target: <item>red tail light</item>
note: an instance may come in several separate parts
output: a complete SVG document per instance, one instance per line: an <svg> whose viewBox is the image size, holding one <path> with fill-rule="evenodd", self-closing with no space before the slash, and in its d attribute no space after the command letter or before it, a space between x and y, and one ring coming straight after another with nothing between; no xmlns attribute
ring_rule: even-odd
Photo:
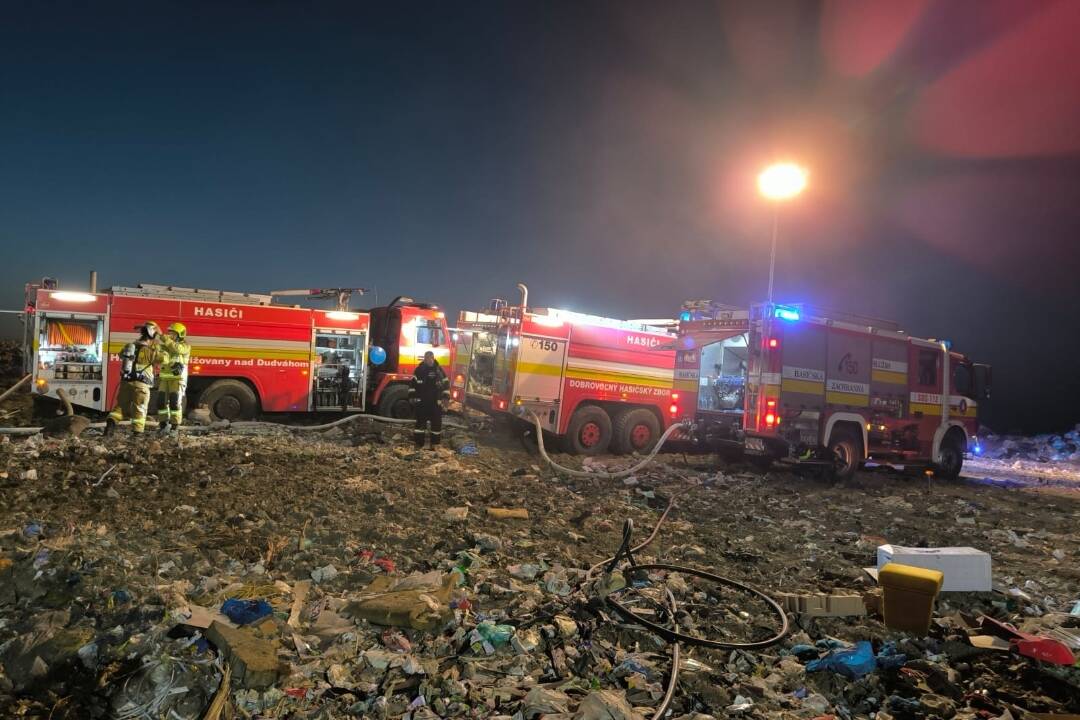
<svg viewBox="0 0 1080 720"><path fill-rule="evenodd" d="M459 395L460 395L459 391L455 389L451 393L451 395L452 399L457 400L459 399Z"/></svg>
<svg viewBox="0 0 1080 720"><path fill-rule="evenodd" d="M774 337L775 338L769 338L767 342L767 347L771 349L775 349L779 347L779 339Z"/></svg>
<svg viewBox="0 0 1080 720"><path fill-rule="evenodd" d="M679 411L679 407L675 404L671 404L669 408L669 412L672 416L676 416L677 415Z"/></svg>
<svg viewBox="0 0 1080 720"><path fill-rule="evenodd" d="M778 423L778 417L774 413L770 412L765 415L765 422L767 426L772 426Z"/></svg>
<svg viewBox="0 0 1080 720"><path fill-rule="evenodd" d="M679 393L675 392L671 394L671 398L673 402L679 400Z"/></svg>

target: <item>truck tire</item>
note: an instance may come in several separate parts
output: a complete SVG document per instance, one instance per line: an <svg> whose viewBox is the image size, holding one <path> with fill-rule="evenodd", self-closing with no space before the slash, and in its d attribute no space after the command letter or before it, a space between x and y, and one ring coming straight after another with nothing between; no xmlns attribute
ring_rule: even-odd
<svg viewBox="0 0 1080 720"><path fill-rule="evenodd" d="M622 411L616 416L613 423L611 448L616 454L647 453L651 451L661 435L659 422L653 412L639 408Z"/></svg>
<svg viewBox="0 0 1080 720"><path fill-rule="evenodd" d="M409 400L409 387L402 383L396 383L385 388L379 401L377 411L380 416L398 419L412 419L416 416L413 407Z"/></svg>
<svg viewBox="0 0 1080 720"><path fill-rule="evenodd" d="M859 468L862 455L861 440L856 438L853 434L845 430L838 430L833 432L828 448L835 461L831 475L835 480L844 481L851 479Z"/></svg>
<svg viewBox="0 0 1080 720"><path fill-rule="evenodd" d="M597 455L605 453L608 449L612 438L612 425L611 420L607 413L599 406L587 405L578 408L572 416L565 438L565 445L568 452L580 455Z"/></svg>
<svg viewBox="0 0 1080 720"><path fill-rule="evenodd" d="M255 392L245 383L237 380L223 379L214 382L201 392L198 400L199 404L206 405L213 420L254 420L259 410L259 403Z"/></svg>
<svg viewBox="0 0 1080 720"><path fill-rule="evenodd" d="M940 448L941 460L934 465L934 473L937 477L948 480L954 480L959 477L963 463L963 442L958 433L950 432L944 439Z"/></svg>

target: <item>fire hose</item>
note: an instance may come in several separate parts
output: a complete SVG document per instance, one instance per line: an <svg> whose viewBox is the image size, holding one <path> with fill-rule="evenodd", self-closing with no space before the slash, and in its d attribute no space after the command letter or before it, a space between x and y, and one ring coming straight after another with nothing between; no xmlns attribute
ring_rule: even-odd
<svg viewBox="0 0 1080 720"><path fill-rule="evenodd" d="M535 426L538 448L541 455L548 464L558 471L576 477L595 477L605 479L616 479L628 476L638 471L654 460L664 443L676 430L690 427L690 422L678 422L671 425L659 439L648 455L633 467L615 472L599 471L592 472L573 469L558 464L547 453L544 442L542 425L538 416L530 410L529 413Z"/></svg>

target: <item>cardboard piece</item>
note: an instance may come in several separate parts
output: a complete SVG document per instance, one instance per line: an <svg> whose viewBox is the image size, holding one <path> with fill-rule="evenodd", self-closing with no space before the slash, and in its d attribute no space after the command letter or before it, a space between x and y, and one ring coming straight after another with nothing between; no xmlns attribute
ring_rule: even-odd
<svg viewBox="0 0 1080 720"><path fill-rule="evenodd" d="M888 544L877 547L877 565L878 569L887 564L892 563L940 571L945 575L941 591L946 592L972 591L979 592L988 592L992 590L991 558L989 554L970 547L914 548Z"/></svg>
<svg viewBox="0 0 1080 720"><path fill-rule="evenodd" d="M866 607L861 595L855 594L808 594L776 593L774 598L786 611L816 617L858 617L866 615Z"/></svg>

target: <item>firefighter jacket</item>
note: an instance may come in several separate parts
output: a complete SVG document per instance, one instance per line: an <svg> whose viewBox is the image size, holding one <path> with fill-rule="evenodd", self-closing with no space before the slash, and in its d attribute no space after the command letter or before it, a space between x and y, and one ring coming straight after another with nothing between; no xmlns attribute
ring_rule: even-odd
<svg viewBox="0 0 1080 720"><path fill-rule="evenodd" d="M436 362L431 366L421 363L416 369L410 384L409 397L418 401L423 404L433 404L442 399L448 399L450 384L449 379L440 365Z"/></svg>
<svg viewBox="0 0 1080 720"><path fill-rule="evenodd" d="M133 344L127 344L121 354L122 366L121 381L136 382L152 386L155 381L155 365L159 359L157 350L153 345L141 340Z"/></svg>
<svg viewBox="0 0 1080 720"><path fill-rule="evenodd" d="M176 341L164 335L161 342L161 348L159 352L160 360L160 369L159 378L163 380L177 379L186 382L188 375L188 366L190 362L191 348L187 342L182 340Z"/></svg>

